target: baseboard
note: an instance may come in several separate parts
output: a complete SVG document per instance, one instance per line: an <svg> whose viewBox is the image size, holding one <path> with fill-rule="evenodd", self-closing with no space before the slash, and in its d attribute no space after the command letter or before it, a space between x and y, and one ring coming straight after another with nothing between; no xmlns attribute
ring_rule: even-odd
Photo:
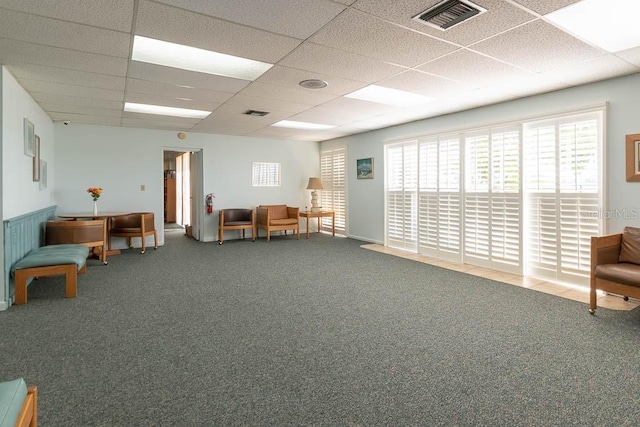
<svg viewBox="0 0 640 427"><path fill-rule="evenodd" d="M8 309L8 305L6 301L0 301L0 311L4 311Z"/></svg>
<svg viewBox="0 0 640 427"><path fill-rule="evenodd" d="M352 239L365 241L366 242L383 245L383 241L379 241L368 238L352 235L348 235L347 237Z"/></svg>

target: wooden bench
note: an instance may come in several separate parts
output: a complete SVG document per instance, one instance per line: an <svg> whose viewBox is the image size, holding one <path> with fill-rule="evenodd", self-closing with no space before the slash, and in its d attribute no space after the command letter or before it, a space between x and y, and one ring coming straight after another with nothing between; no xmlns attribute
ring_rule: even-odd
<svg viewBox="0 0 640 427"><path fill-rule="evenodd" d="M17 426L22 427L37 427L38 422L37 413L37 387L33 386L28 387L22 378L10 381L5 381L0 383L0 427L13 427Z"/></svg>
<svg viewBox="0 0 640 427"><path fill-rule="evenodd" d="M42 277L60 275L66 275L66 288L65 297L70 298L77 297L77 273L86 273L86 260L89 253L89 247L79 244L63 244L61 245L44 246L33 250L11 268L11 272L15 278L15 304L27 304L27 280L31 277Z"/></svg>

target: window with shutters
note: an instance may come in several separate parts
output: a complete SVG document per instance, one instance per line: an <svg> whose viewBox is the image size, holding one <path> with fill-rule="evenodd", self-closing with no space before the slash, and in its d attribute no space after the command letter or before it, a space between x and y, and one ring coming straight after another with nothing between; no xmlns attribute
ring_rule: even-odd
<svg viewBox="0 0 640 427"><path fill-rule="evenodd" d="M255 187L265 187L281 186L281 178L280 163L253 162L252 171L252 185Z"/></svg>
<svg viewBox="0 0 640 427"><path fill-rule="evenodd" d="M601 232L601 221L598 216L587 214L599 210L602 205L602 192L600 188L602 136L602 111L573 116L526 124L524 147L525 202L527 242L526 248L527 274L531 274L574 283L588 284L590 264L590 237Z"/></svg>
<svg viewBox="0 0 640 427"><path fill-rule="evenodd" d="M433 136L410 141L391 143L385 146L385 245L511 272L545 277L573 283L588 283L590 257L590 237L602 233L602 220L596 213L602 211L603 192L601 187L603 140L602 124L604 107L585 113L470 132L461 131L453 136Z"/></svg>
<svg viewBox="0 0 640 427"><path fill-rule="evenodd" d="M321 178L324 188L321 192L321 205L324 210L331 210L335 212L335 229L337 234L346 234L346 161L347 153L346 148L342 147L321 152ZM327 231L331 231L331 218L322 217L322 228Z"/></svg>

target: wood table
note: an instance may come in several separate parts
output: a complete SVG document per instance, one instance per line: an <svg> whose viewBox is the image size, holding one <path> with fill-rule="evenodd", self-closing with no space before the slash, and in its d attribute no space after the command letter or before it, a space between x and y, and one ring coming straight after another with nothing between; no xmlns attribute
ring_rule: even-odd
<svg viewBox="0 0 640 427"><path fill-rule="evenodd" d="M320 232L320 217L330 217L332 221L332 234L335 238L335 211L325 211L315 212L307 211L303 211L299 213L300 217L306 218L306 238L309 239L309 222L310 218L318 218L318 232Z"/></svg>
<svg viewBox="0 0 640 427"><path fill-rule="evenodd" d="M107 222L107 241L111 240L108 238L109 233L111 220L114 217L126 215L130 214L132 212L103 212L98 214L90 213L80 213L58 214L56 215L60 218L70 219L74 220L85 219L105 219ZM107 256L118 255L122 251L108 247L107 251ZM95 253L95 247L94 249L94 255Z"/></svg>

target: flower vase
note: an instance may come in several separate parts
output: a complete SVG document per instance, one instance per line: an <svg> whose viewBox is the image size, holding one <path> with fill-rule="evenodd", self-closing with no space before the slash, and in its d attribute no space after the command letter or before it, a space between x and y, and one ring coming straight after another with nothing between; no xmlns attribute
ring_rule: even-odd
<svg viewBox="0 0 640 427"><path fill-rule="evenodd" d="M93 215L96 216L98 215L97 200L94 200L93 209Z"/></svg>

